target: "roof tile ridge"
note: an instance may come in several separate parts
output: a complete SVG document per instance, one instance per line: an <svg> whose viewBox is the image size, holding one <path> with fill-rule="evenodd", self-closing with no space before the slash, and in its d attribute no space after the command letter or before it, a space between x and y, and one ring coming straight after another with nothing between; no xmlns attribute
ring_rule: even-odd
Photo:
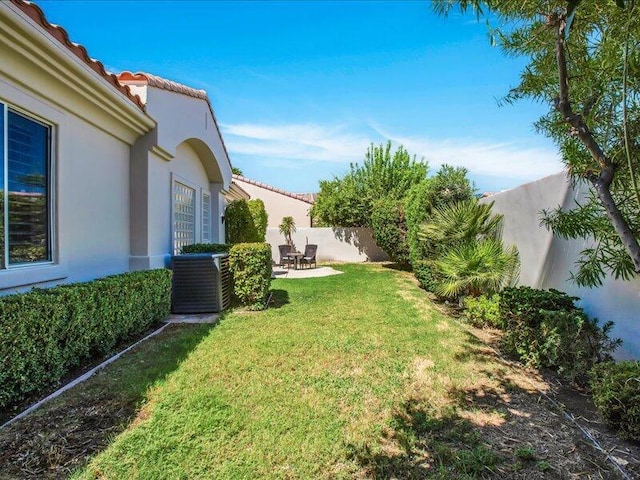
<svg viewBox="0 0 640 480"><path fill-rule="evenodd" d="M147 72L136 72L124 71L118 74L118 79L122 81L144 81L150 86L173 92L182 94L196 98L208 100L208 95L206 90L194 88L178 82Z"/></svg>
<svg viewBox="0 0 640 480"><path fill-rule="evenodd" d="M99 60L94 59L89 56L86 48L81 44L71 41L67 31L61 26L50 23L47 19L43 11L39 6L32 2L27 0L9 0L15 5L26 15L41 26L54 38L94 71L100 75L109 83L143 111L147 110L145 106L138 95L133 95L129 87L120 84L116 75L107 71Z"/></svg>
<svg viewBox="0 0 640 480"><path fill-rule="evenodd" d="M289 197L295 199L302 201L306 203L313 204L313 202L301 195L289 192L274 186L269 185L265 183L245 177L241 175L233 174L233 177L237 179L254 185Z"/></svg>

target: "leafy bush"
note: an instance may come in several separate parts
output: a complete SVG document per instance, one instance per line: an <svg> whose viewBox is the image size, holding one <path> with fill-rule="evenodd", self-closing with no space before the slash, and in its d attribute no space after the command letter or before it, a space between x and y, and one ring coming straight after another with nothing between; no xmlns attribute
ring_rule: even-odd
<svg viewBox="0 0 640 480"><path fill-rule="evenodd" d="M258 310L265 308L265 303L268 295L271 282L272 266L271 245L264 243L242 243L233 245L230 251L230 268L233 279L234 289L234 294L240 301L244 305L251 309Z"/></svg>
<svg viewBox="0 0 640 480"><path fill-rule="evenodd" d="M189 245L182 247L181 252L182 254L199 253L227 253L231 246L227 244L216 244L201 243Z"/></svg>
<svg viewBox="0 0 640 480"><path fill-rule="evenodd" d="M553 289L546 290L536 289L529 287L524 286L516 288L505 288L501 294L500 303L501 316L508 321L515 319L525 320L530 324L535 325L535 319L538 318L538 312L542 310L564 310L569 311L575 309L574 301L578 300L578 297L572 297L563 292Z"/></svg>
<svg viewBox="0 0 640 480"><path fill-rule="evenodd" d="M473 326L481 328L485 327L496 328L500 328L502 324L500 317L499 303L500 297L497 293L490 296L482 295L475 297L466 297L464 300L465 315L467 319Z"/></svg>
<svg viewBox="0 0 640 480"><path fill-rule="evenodd" d="M515 355L528 365L536 367L542 366L551 368L571 378L585 375L594 364L609 359L611 353L620 344L620 340L611 340L608 335L613 324L608 322L599 327L596 319L590 319L581 309L574 305L576 298L556 290L538 290L527 287L505 288L500 295L500 315L505 331L502 341L502 347L508 354Z"/></svg>
<svg viewBox="0 0 640 480"><path fill-rule="evenodd" d="M386 197L378 200L374 203L371 217L371 226L374 239L377 245L388 254L391 260L402 265L408 265L409 261L409 254L406 236L406 228L403 201Z"/></svg>
<svg viewBox="0 0 640 480"><path fill-rule="evenodd" d="M434 273L432 262L428 260L418 260L412 264L412 268L413 272L419 283L420 287L428 291L433 291L433 289L437 283L437 278Z"/></svg>
<svg viewBox="0 0 640 480"><path fill-rule="evenodd" d="M247 202L252 218L255 231L255 240L244 240L246 241L265 242L268 222L268 215L265 209L264 202L260 199L252 199Z"/></svg>
<svg viewBox="0 0 640 480"><path fill-rule="evenodd" d="M65 285L47 289L35 289L28 293L12 295L0 298L0 408L56 383L69 371L91 357L108 353L120 342L142 332L155 322L162 320L170 313L171 297L171 273L168 269L121 274L85 283Z"/></svg>
<svg viewBox="0 0 640 480"><path fill-rule="evenodd" d="M262 200L253 200L247 201L242 199L233 201L228 205L225 211L226 237L226 242L230 244L253 242L264 242L266 236L267 216Z"/></svg>
<svg viewBox="0 0 640 480"><path fill-rule="evenodd" d="M640 441L640 361L627 361L618 363L608 362L597 365L592 369L590 382L594 402L600 413L608 424L617 429L622 437L636 441Z"/></svg>
<svg viewBox="0 0 640 480"><path fill-rule="evenodd" d="M404 206L406 229L407 247L409 251L410 261L416 275L415 268L420 261L426 260L429 255L429 250L426 242L419 239L420 226L428 219L431 211L431 188L432 184L430 179L426 179L410 188L404 200Z"/></svg>

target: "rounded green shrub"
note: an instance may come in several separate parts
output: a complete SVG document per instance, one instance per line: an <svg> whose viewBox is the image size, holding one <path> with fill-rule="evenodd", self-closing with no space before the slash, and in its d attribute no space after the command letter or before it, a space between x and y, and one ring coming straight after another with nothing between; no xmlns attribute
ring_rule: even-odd
<svg viewBox="0 0 640 480"><path fill-rule="evenodd" d="M271 282L272 268L272 262L271 245L264 243L241 243L233 245L229 252L230 268L233 280L233 288L234 294L241 304L253 310L261 310L265 308Z"/></svg>
<svg viewBox="0 0 640 480"><path fill-rule="evenodd" d="M477 297L465 297L464 301L465 315L469 323L476 327L483 328L487 327L492 328L501 328L502 324L500 317L499 304L500 295L496 294L489 296L484 294Z"/></svg>

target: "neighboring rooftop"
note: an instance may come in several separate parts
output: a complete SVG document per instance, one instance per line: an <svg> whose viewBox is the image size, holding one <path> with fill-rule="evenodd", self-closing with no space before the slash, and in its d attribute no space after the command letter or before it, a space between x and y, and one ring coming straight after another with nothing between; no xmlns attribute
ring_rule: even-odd
<svg viewBox="0 0 640 480"><path fill-rule="evenodd" d="M240 175L233 174L233 178L259 187L268 190L299 200L309 204L314 204L315 200L315 194L300 194L288 192L284 190L269 185L261 182L244 177Z"/></svg>
<svg viewBox="0 0 640 480"><path fill-rule="evenodd" d="M49 35L55 39L99 75L103 77L112 87L116 89L139 108L144 111L145 107L143 103L137 95L133 95L128 87L120 84L116 76L106 70L101 62L90 57L85 47L80 44L71 41L68 34L65 29L57 25L51 24L46 18L43 11L36 4L23 0L11 0L11 3L18 7L22 12L42 27Z"/></svg>

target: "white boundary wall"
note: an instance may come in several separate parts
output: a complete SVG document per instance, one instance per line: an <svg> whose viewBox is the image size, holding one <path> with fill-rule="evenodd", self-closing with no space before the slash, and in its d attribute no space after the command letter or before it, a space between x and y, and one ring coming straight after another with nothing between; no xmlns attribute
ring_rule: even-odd
<svg viewBox="0 0 640 480"><path fill-rule="evenodd" d="M388 260L388 256L374 243L370 229L364 228L324 228L307 227L298 229L292 236L294 244L298 251L304 251L306 244L318 244L317 262L353 262L384 261ZM277 228L268 228L266 241L272 246L272 257L275 262L279 262L279 253L278 246L286 243L284 238Z"/></svg>
<svg viewBox="0 0 640 480"><path fill-rule="evenodd" d="M570 209L584 194L584 190L571 188L564 172L557 174L484 198L483 202L495 201L493 211L504 215L503 241L507 244L515 244L520 252L521 266L520 285L546 289L555 288L581 298L579 304L590 316L598 318L602 322L610 320L616 322L611 336L624 339L624 345L615 353L618 358L640 358L640 279L628 282L607 278L601 287L592 289L578 287L569 280L580 251L589 245L590 240L563 240L555 237L540 225L541 209L554 209L559 205Z"/></svg>

